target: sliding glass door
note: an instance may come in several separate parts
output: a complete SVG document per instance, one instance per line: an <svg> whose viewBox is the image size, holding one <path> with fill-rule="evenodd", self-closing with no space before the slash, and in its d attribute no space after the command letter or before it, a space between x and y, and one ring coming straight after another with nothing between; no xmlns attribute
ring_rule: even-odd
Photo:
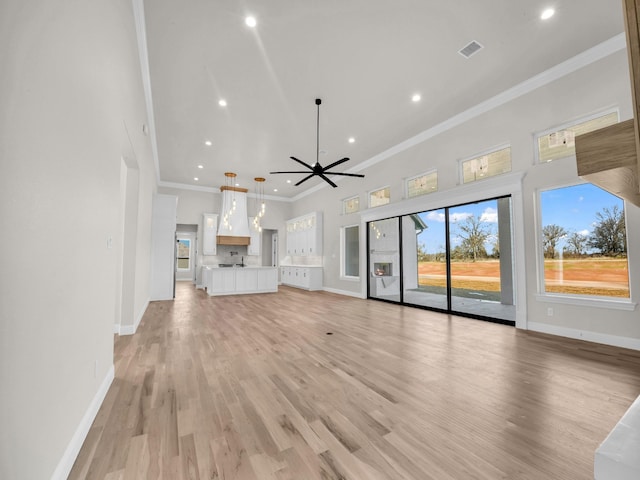
<svg viewBox="0 0 640 480"><path fill-rule="evenodd" d="M511 197L494 199L437 209L369 223L369 297L507 323L515 323L512 246Z"/></svg>

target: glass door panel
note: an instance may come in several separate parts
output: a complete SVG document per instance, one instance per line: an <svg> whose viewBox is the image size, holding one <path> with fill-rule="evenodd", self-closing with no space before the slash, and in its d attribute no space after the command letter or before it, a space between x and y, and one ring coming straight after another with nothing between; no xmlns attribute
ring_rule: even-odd
<svg viewBox="0 0 640 480"><path fill-rule="evenodd" d="M448 310L447 291L446 217L444 208L406 216L402 217L403 265L403 299L405 303L444 310Z"/></svg>
<svg viewBox="0 0 640 480"><path fill-rule="evenodd" d="M451 311L503 320L515 321L513 278L511 215L511 202L509 197L501 198L453 207L448 209L451 274Z"/></svg>
<svg viewBox="0 0 640 480"><path fill-rule="evenodd" d="M397 302L401 301L401 280L399 217L376 221L368 223L369 266L369 297Z"/></svg>

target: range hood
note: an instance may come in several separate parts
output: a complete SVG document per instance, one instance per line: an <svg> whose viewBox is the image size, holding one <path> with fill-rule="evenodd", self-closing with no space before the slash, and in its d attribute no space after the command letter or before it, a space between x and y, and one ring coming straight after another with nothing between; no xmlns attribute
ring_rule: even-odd
<svg viewBox="0 0 640 480"><path fill-rule="evenodd" d="M220 189L222 196L222 203L216 242L219 245L231 245L238 246L249 245L250 241L250 233L247 212L247 189L231 186L222 186Z"/></svg>

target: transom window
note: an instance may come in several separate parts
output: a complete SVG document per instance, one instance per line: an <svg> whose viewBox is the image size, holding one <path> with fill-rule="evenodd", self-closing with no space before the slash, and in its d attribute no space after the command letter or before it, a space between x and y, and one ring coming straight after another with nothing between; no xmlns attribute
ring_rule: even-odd
<svg viewBox="0 0 640 480"><path fill-rule="evenodd" d="M373 191L369 193L369 206L370 208L384 205L390 203L390 187L387 186Z"/></svg>
<svg viewBox="0 0 640 480"><path fill-rule="evenodd" d="M437 171L432 171L407 179L406 184L407 198L410 198L437 191Z"/></svg>
<svg viewBox="0 0 640 480"><path fill-rule="evenodd" d="M343 213L346 214L354 213L358 212L360 208L359 203L359 196L355 196L343 200L342 202L343 206Z"/></svg>
<svg viewBox="0 0 640 480"><path fill-rule="evenodd" d="M467 183L472 182L500 174L511 172L511 147L507 146L461 162L462 176L462 183Z"/></svg>
<svg viewBox="0 0 640 480"><path fill-rule="evenodd" d="M548 162L575 155L575 137L619 122L619 117L618 112L614 111L585 119L578 123L570 124L540 133L536 136L537 142L537 153L538 161L542 163Z"/></svg>

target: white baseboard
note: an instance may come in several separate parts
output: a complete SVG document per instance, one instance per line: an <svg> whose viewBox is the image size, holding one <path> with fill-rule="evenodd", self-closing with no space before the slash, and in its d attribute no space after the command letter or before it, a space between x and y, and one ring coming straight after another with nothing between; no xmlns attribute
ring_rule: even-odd
<svg viewBox="0 0 640 480"><path fill-rule="evenodd" d="M348 296L362 299L367 298L360 293L362 292L355 292L337 289L327 287L323 287L323 290L332 293Z"/></svg>
<svg viewBox="0 0 640 480"><path fill-rule="evenodd" d="M529 330L582 340L636 350L640 350L640 339L636 338L625 337L606 334L584 330L563 327L537 322L527 322L528 331Z"/></svg>
<svg viewBox="0 0 640 480"><path fill-rule="evenodd" d="M119 325L119 335L131 335L135 334L140 323L145 313L150 301L147 300L135 320L134 325Z"/></svg>
<svg viewBox="0 0 640 480"><path fill-rule="evenodd" d="M92 424L101 406L114 378L115 372L114 365L111 366L89 406L75 432L56 468L50 480L63 480L67 479L79 452L86 438Z"/></svg>
<svg viewBox="0 0 640 480"><path fill-rule="evenodd" d="M120 332L120 324L118 323L116 324L114 324L114 334L118 334L119 336Z"/></svg>

